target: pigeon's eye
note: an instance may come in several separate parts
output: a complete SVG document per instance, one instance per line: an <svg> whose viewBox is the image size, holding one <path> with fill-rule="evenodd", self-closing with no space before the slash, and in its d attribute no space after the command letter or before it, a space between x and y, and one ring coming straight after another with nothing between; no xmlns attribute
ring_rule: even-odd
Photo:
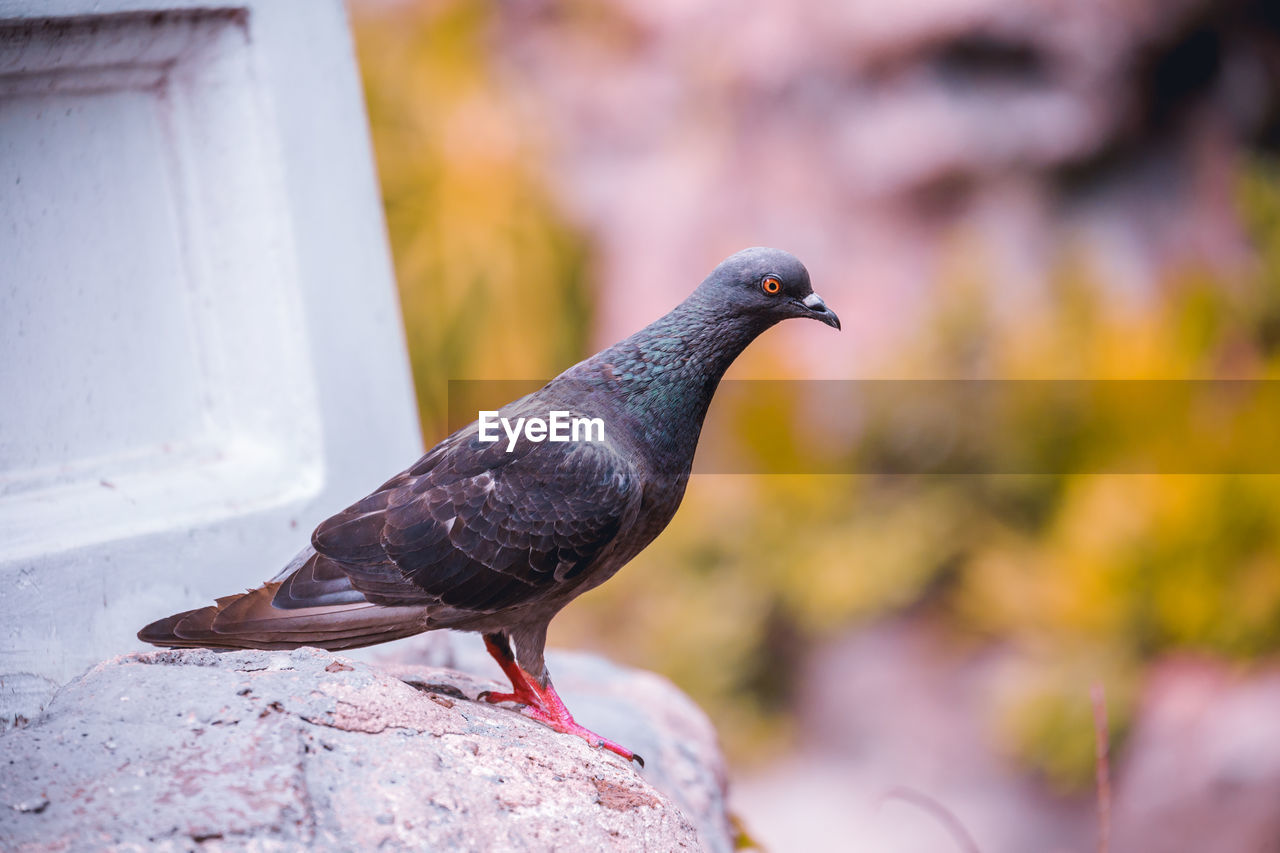
<svg viewBox="0 0 1280 853"><path fill-rule="evenodd" d="M782 287L780 280L774 276L765 276L761 283L761 287L766 294L775 295L781 291Z"/></svg>

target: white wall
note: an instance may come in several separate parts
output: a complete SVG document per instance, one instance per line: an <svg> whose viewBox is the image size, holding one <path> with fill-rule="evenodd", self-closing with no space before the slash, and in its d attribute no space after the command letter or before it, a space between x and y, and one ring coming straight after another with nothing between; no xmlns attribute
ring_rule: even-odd
<svg viewBox="0 0 1280 853"><path fill-rule="evenodd" d="M412 391L351 40L340 0L250 0L232 5L130 0L0 0L0 721L36 714L55 687L103 657L140 647L133 635L145 622L263 581L305 543L313 526L409 463L420 450Z"/></svg>

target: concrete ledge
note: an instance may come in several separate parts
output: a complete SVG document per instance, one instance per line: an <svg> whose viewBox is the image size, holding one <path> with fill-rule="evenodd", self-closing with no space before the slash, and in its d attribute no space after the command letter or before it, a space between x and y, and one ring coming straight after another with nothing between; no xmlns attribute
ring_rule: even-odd
<svg viewBox="0 0 1280 853"><path fill-rule="evenodd" d="M307 647L291 652L160 651L126 655L100 664L59 691L42 718L0 736L0 833L9 849L52 851L94 847L165 849L401 849L516 850L581 849L729 850L732 845L724 805L724 772L711 727L697 707L665 680L582 655L557 655L557 682L581 721L645 753L649 768L641 771L614 754L552 731L510 709L472 701L494 683L450 669L402 664L369 664Z"/></svg>

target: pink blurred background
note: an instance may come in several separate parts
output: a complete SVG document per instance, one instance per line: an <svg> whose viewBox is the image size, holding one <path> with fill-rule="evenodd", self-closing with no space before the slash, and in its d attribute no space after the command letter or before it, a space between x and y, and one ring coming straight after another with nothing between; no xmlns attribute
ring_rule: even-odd
<svg viewBox="0 0 1280 853"><path fill-rule="evenodd" d="M1262 1L936 0L899 4L543 0L351 2L428 443L441 435L448 379L546 377L666 312L721 258L747 245L778 245L799 255L844 325L844 334L788 323L755 345L730 373L737 378L1275 377L1280 234L1274 159L1280 140L1280 6ZM909 789L953 814L983 852L1098 849L1092 685L1106 687L1112 753L1111 850L1280 850L1280 492L1273 477L1228 482L1211 478L1104 479L1065 475L1047 485L997 484L990 509L972 484L700 478L672 530L622 575L568 610L553 629L553 642L590 647L670 675L710 710L734 761L733 798L748 835L769 849L962 850L930 810L889 793ZM775 511L808 546L768 533Z"/></svg>

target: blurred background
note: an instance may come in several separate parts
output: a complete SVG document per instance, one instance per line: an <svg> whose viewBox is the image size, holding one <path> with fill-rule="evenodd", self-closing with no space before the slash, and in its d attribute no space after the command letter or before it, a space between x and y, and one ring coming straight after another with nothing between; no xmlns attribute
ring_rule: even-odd
<svg viewBox="0 0 1280 853"><path fill-rule="evenodd" d="M669 310L725 255L752 244L794 251L845 324L840 336L816 324L787 323L758 340L729 374L738 379L1276 379L1280 362L1280 6L1260 0L925 0L908 4L642 0L350 0L426 443L445 435L450 379L545 379ZM551 644L590 649L670 676L711 714L732 764L733 799L746 835L769 849L960 850L937 810L952 814L985 852L1096 849L1096 689L1104 693L1110 751L1110 844L1115 850L1280 850L1280 476L1094 473L1072 469L1072 455L1105 453L1106 433L1028 415L997 438L1000 445L1066 447L1059 474L697 475L671 528L614 580L579 600L553 623ZM719 414L764 455L779 412L761 404ZM874 430L835 424L842 446L874 459L885 438ZM1240 442L1274 442L1275 421L1251 419Z"/></svg>

